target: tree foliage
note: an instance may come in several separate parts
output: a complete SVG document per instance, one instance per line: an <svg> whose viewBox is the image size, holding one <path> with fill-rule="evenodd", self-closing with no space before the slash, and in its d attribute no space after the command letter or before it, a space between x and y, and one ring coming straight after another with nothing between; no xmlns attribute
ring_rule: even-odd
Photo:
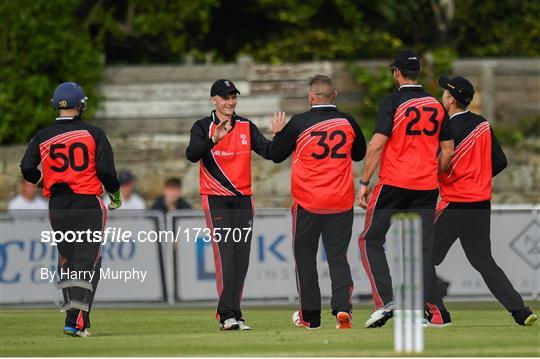
<svg viewBox="0 0 540 359"><path fill-rule="evenodd" d="M239 54L248 54L263 62L309 61L314 59L343 60L390 57L399 49L409 47L420 53L443 51L460 56L538 56L540 52L540 1L536 0L290 0L148 0L1 0L0 5L0 114L0 139L3 143L27 140L36 129L49 122L54 114L48 102L54 88L59 82L72 80L81 83L90 98L90 109L95 111L98 104L96 90L104 64L124 64L183 63L188 57L202 62L208 53L217 61L234 61Z"/></svg>
<svg viewBox="0 0 540 359"><path fill-rule="evenodd" d="M486 1L460 0L455 2L457 6L453 23L453 33L454 41L453 45L461 56L481 57L486 56L502 57L521 56L540 56L540 1L530 0L492 0Z"/></svg>
<svg viewBox="0 0 540 359"><path fill-rule="evenodd" d="M49 101L56 86L63 81L72 81L80 83L89 98L89 110L85 116L90 119L98 107L97 87L101 78L105 58L110 63L136 62L141 63L170 62L182 62L182 56L192 48L196 48L209 23L209 9L217 0L185 1L149 0L2 0L0 4L0 17L2 25L0 31L0 111L1 115L0 130L0 142L5 143L22 142L27 140L39 129L50 123L56 114Z"/></svg>
<svg viewBox="0 0 540 359"><path fill-rule="evenodd" d="M86 28L80 26L75 13L79 1L71 0L57 0L53 1L0 1L1 30L0 77L0 140L4 143L27 141L36 130L50 123L56 114L49 101L56 86L63 81L74 81L80 83L90 100L90 116L95 109L95 88L99 81L102 68L99 47L91 38Z"/></svg>
<svg viewBox="0 0 540 359"><path fill-rule="evenodd" d="M183 61L185 55L190 51L199 49L204 38L210 28L210 22L211 10L219 4L218 0L83 0L79 13L82 21L89 26L91 33L103 45L108 63L178 63Z"/></svg>
<svg viewBox="0 0 540 359"><path fill-rule="evenodd" d="M345 59L386 57L394 53L397 48L410 47L421 53L435 48L446 48L464 57L487 56L538 56L540 52L540 23L537 18L540 13L540 2L536 0L418 0L411 1L391 0L256 0L273 25L271 34L248 43L241 50L254 54L257 60L278 62L317 59Z"/></svg>

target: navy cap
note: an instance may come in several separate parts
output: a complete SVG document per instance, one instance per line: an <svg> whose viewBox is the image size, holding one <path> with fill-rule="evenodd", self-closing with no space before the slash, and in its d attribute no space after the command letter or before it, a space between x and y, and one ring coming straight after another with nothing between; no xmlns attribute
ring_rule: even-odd
<svg viewBox="0 0 540 359"><path fill-rule="evenodd" d="M462 77L458 76L451 79L443 76L438 79L439 85L444 89L448 90L457 101L465 105L469 105L473 98L475 92L472 84L466 79Z"/></svg>
<svg viewBox="0 0 540 359"><path fill-rule="evenodd" d="M136 178L132 172L128 170L123 170L118 172L118 179L121 184L126 184L134 181Z"/></svg>
<svg viewBox="0 0 540 359"><path fill-rule="evenodd" d="M86 97L82 88L80 85L74 82L64 82L57 87L54 92L53 98L51 99L51 103L55 109L69 109L74 108L80 106L85 108Z"/></svg>
<svg viewBox="0 0 540 359"><path fill-rule="evenodd" d="M212 97L218 95L222 97L225 97L233 93L240 94L240 93L232 81L224 79L220 79L216 81L212 85L210 93L211 98Z"/></svg>
<svg viewBox="0 0 540 359"><path fill-rule="evenodd" d="M416 71L420 70L420 59L417 54L410 50L405 50L398 53L395 58L393 63L390 64L390 67L394 67L403 70L412 71Z"/></svg>

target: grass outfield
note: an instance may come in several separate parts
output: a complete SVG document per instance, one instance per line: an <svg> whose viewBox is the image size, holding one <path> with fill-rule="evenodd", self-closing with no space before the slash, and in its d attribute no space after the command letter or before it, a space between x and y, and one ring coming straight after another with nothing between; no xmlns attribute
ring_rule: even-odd
<svg viewBox="0 0 540 359"><path fill-rule="evenodd" d="M144 356L149 355L212 356L219 355L268 356L393 356L392 320L383 328L365 330L362 325L370 312L370 308L363 306L354 311L354 326L352 330L336 331L334 321L328 311L323 312L323 327L316 331L308 331L303 328L294 327L291 321L292 308L275 308L253 307L245 309L244 314L254 331L220 332L213 318L214 312L211 308L197 309L172 308L143 309L95 309L92 321L92 338L73 338L62 335L63 315L53 309L0 309L0 356ZM522 327L515 324L511 316L496 303L461 303L451 305L454 325L442 329L430 328L425 329L426 350L424 355L435 356L540 356L540 322L532 327ZM538 302L533 306L538 310Z"/></svg>

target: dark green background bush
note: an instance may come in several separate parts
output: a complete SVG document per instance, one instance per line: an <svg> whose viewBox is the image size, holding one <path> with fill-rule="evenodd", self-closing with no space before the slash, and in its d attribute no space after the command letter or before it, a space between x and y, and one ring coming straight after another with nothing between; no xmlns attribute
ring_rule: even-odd
<svg viewBox="0 0 540 359"><path fill-rule="evenodd" d="M0 143L25 142L39 128L50 122L55 114L48 102L56 85L64 81L77 81L83 86L90 100L88 119L100 107L96 90L105 64L126 64L181 63L188 57L202 62L207 54L211 54L216 62L234 61L238 55L249 54L260 62L310 61L315 59L348 60L371 58L390 58L399 48L410 47L421 53L434 50L463 57L480 56L538 56L540 52L540 24L538 20L540 0L410 0L238 0L234 2L219 0L1 0L0 8ZM385 89L388 79L371 80L359 72L357 77L369 86L370 92L364 102L366 112L373 111L372 104ZM444 62L450 60L442 56L436 58Z"/></svg>

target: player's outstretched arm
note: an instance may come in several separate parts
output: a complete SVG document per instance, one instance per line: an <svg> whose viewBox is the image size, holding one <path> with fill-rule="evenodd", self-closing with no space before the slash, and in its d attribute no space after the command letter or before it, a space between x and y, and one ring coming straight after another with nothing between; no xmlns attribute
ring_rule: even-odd
<svg viewBox="0 0 540 359"><path fill-rule="evenodd" d="M276 131L274 138L270 144L269 149L269 157L276 163L283 162L294 150L299 133L298 129L295 125L294 116L285 124L285 112L277 112L272 119L272 132Z"/></svg>
<svg viewBox="0 0 540 359"><path fill-rule="evenodd" d="M250 122L251 149L259 155L265 159L271 160L269 153L269 148L271 141L266 138L260 131L254 123Z"/></svg>
<svg viewBox="0 0 540 359"><path fill-rule="evenodd" d="M285 113L286 112L281 111L277 111L274 115L273 119L272 120L272 134L275 136L278 132L282 131L286 124Z"/></svg>

